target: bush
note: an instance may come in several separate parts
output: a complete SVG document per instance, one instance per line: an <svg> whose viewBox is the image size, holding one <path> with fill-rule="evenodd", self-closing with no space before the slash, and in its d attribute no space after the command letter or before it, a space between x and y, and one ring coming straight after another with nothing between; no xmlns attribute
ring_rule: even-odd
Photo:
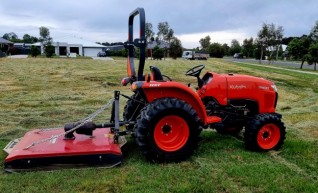
<svg viewBox="0 0 318 193"><path fill-rule="evenodd" d="M225 53L224 48L221 44L217 43L214 43L210 45L208 49L209 51L210 56L213 57L219 58L223 58L223 57Z"/></svg>
<svg viewBox="0 0 318 193"><path fill-rule="evenodd" d="M38 57L36 56L40 55L40 51L36 46L32 45L31 48L30 53L32 57Z"/></svg>
<svg viewBox="0 0 318 193"><path fill-rule="evenodd" d="M128 51L125 49L121 49L123 50L113 51L106 51L106 55L109 56L114 56L123 57L127 57L128 55Z"/></svg>
<svg viewBox="0 0 318 193"><path fill-rule="evenodd" d="M170 43L170 47L169 50L170 56L174 59L178 58L176 57L181 57L182 53L182 46L181 42L178 38L174 37L173 37Z"/></svg>
<svg viewBox="0 0 318 193"><path fill-rule="evenodd" d="M161 60L164 56L164 49L160 48L157 46L155 46L153 50L153 59L157 59Z"/></svg>
<svg viewBox="0 0 318 193"><path fill-rule="evenodd" d="M46 57L50 58L51 56L52 58L53 54L55 54L55 47L51 45L53 44L48 43L50 44L47 44L44 48Z"/></svg>

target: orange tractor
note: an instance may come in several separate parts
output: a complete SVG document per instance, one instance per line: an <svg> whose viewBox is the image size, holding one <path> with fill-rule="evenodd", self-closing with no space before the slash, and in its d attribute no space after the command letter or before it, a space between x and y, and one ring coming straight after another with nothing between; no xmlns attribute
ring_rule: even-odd
<svg viewBox="0 0 318 193"><path fill-rule="evenodd" d="M277 90L274 83L264 79L246 75L228 74L219 74L208 71L201 79L200 74L205 66L200 64L188 70L184 75L196 77L198 84L198 89L194 90L185 84L173 81L170 77L163 75L157 67L150 66L150 74L144 74L146 41L145 36L145 14L144 9L138 8L129 15L129 26L128 41L124 44L128 51L127 70L128 76L121 81L123 85L131 84L132 96L126 96L115 90L113 99L99 111L78 122L66 124L64 128L42 130L38 129L28 132L24 137L10 142L5 149L9 154L5 161L5 170L12 171L52 168L59 166L106 165L111 167L120 164L122 160L121 146L126 142L124 136L129 134L133 135L142 152L148 160L156 162L176 162L184 160L191 156L198 145L201 129L211 128L215 129L220 133L235 134L244 129L245 148L256 151L278 150L284 142L286 131L280 115L275 110L278 98ZM107 123L97 124L91 120L103 109L112 104L111 122ZM140 37L133 40L133 26L134 18L139 15ZM123 115L123 120L119 119L119 96L128 98ZM138 70L136 74L134 62L135 48L140 50ZM126 127L120 129L121 125Z"/></svg>

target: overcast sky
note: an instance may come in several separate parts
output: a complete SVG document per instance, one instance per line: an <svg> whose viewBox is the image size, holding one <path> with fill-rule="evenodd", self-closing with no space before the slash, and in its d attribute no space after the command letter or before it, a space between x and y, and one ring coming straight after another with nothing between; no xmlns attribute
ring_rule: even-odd
<svg viewBox="0 0 318 193"><path fill-rule="evenodd" d="M88 0L56 0L52 1L36 0L1 0L0 9L0 37L5 33L15 32L21 39L25 33L38 37L39 35L39 27L44 26L49 28L53 39L71 35L95 42L107 42L126 41L127 37L128 15L137 7L142 7L145 9L147 22L153 23L155 33L157 31L157 22L167 21L177 37L181 40L184 47L191 48L199 46L199 39L209 34L213 42L226 43L230 44L232 39L236 39L242 42L244 38L256 37L258 31L261 29L262 23L272 23L283 26L285 32L285 36L300 36L303 34L308 34L318 19L318 0Z"/></svg>

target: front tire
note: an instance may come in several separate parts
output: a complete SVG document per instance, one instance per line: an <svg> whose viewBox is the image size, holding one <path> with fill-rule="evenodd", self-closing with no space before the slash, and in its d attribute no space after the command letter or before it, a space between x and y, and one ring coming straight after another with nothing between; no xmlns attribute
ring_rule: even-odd
<svg viewBox="0 0 318 193"><path fill-rule="evenodd" d="M281 120L280 116L273 114L262 114L257 116L250 121L245 129L245 145L247 149L255 151L265 151L276 150L280 149L284 142L286 133L286 129L283 122Z"/></svg>
<svg viewBox="0 0 318 193"><path fill-rule="evenodd" d="M163 99L159 99L151 103L142 110L140 115L137 119L137 123L134 129L137 143L148 160L155 162L178 162L186 159L192 155L198 144L199 139L199 135L202 129L200 120L195 110L190 105L183 101L175 98L165 98Z"/></svg>

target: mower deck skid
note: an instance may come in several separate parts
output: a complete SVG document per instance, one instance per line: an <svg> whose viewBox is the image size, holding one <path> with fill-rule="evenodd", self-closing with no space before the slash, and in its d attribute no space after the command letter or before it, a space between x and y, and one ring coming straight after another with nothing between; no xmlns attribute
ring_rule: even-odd
<svg viewBox="0 0 318 193"><path fill-rule="evenodd" d="M24 137L12 141L3 149L9 154L5 160L5 171L12 172L18 171L41 170L51 170L65 168L85 166L93 166L112 167L122 164L122 159L121 144L114 143L113 133L112 135L110 128L106 128L98 129L95 131L93 136L75 134L75 139L70 139L66 140L61 137L52 139L52 140L36 144L28 148L33 142L43 140L41 139L46 139L64 132L63 128L60 129L44 131L38 129L27 132ZM125 143L125 139L121 137L121 143Z"/></svg>

